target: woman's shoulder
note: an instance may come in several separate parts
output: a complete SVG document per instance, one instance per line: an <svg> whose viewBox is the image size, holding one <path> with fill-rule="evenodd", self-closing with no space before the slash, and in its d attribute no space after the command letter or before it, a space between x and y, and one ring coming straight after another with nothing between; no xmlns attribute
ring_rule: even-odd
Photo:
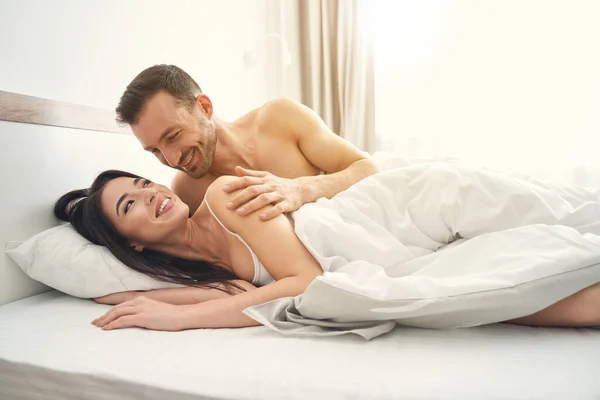
<svg viewBox="0 0 600 400"><path fill-rule="evenodd" d="M214 180L207 189L204 198L209 208L222 223L229 229L234 230L233 228L237 225L242 217L238 215L235 211L227 208L227 203L235 197L237 192L227 192L224 190L228 184L239 177L228 175L223 175Z"/></svg>
<svg viewBox="0 0 600 400"><path fill-rule="evenodd" d="M212 206L212 202L215 201L227 200L235 197L235 192L230 193L225 191L226 186L235 180L240 178L235 176L229 175L223 175L216 178L208 187L205 194L205 199L209 201Z"/></svg>

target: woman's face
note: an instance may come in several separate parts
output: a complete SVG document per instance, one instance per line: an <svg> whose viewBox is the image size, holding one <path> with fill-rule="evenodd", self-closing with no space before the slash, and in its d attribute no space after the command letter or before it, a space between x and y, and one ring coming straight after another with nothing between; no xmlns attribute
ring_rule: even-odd
<svg viewBox="0 0 600 400"><path fill-rule="evenodd" d="M101 203L103 211L113 225L123 236L129 240L132 246L152 247L168 244L176 232L185 229L189 214L189 207L184 203L172 192L166 187L142 178L138 179L126 177L119 177L106 184L102 192Z"/></svg>

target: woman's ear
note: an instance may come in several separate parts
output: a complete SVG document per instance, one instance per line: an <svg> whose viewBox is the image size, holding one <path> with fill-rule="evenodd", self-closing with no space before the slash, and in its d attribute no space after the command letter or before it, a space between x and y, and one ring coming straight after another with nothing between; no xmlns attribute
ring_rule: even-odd
<svg viewBox="0 0 600 400"><path fill-rule="evenodd" d="M130 247L133 249L139 252L142 252L144 250L144 246L140 245L136 245L132 243L131 242Z"/></svg>

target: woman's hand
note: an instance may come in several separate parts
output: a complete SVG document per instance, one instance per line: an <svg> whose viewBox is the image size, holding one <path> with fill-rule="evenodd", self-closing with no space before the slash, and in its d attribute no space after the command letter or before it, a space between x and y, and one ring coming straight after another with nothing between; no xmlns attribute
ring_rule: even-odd
<svg viewBox="0 0 600 400"><path fill-rule="evenodd" d="M119 292L96 298L93 299L99 304L112 305L117 305L134 299L139 296L143 292L135 291L125 291L123 292Z"/></svg>
<svg viewBox="0 0 600 400"><path fill-rule="evenodd" d="M140 327L153 330L172 331L179 331L185 329L185 313L189 306L183 305L173 305L153 300L143 296L139 296L133 300L127 301L112 308L102 316L91 322L104 330L108 330L132 327Z"/></svg>

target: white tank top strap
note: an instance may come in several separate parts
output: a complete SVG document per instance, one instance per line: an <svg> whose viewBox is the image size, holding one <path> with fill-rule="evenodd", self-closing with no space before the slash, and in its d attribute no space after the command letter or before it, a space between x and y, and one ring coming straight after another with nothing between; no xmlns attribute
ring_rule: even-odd
<svg viewBox="0 0 600 400"><path fill-rule="evenodd" d="M225 231L239 239L246 247L250 253L254 264L254 277L252 283L254 285L263 285L270 282L262 282L261 275L261 268L264 269L257 256L243 238L239 235L229 230L219 219L212 210L207 200L205 198L204 201L210 213L213 217ZM266 280L274 280L268 273L265 269L265 275Z"/></svg>

